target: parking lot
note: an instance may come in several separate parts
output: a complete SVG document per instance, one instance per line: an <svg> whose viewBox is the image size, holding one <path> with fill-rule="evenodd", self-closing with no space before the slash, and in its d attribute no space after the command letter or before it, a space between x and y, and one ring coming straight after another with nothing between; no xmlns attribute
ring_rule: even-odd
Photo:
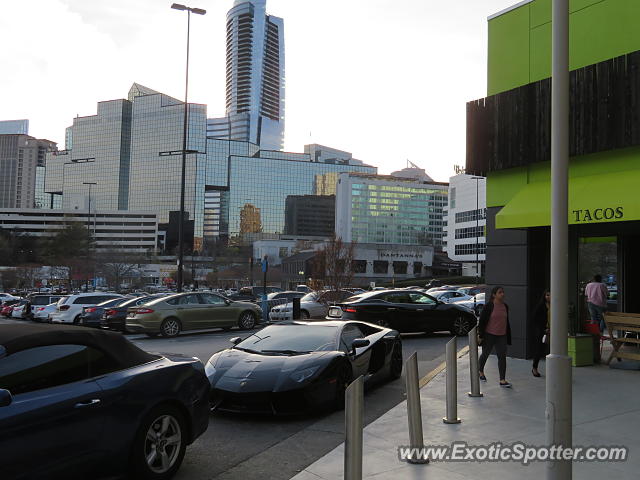
<svg viewBox="0 0 640 480"><path fill-rule="evenodd" d="M278 417L223 413L211 413L208 430L189 447L182 466L176 475L175 479L288 479L342 442L344 438L344 416L342 410L337 412L295 417ZM229 331L211 330L182 334L175 338L151 338L141 335L127 335L131 341L148 352L177 353L197 357L204 362L214 353L230 346L229 339L235 336L249 336L248 332L233 330ZM427 335L409 334L403 336L403 354L405 359L414 352L418 353L420 375L426 374L443 360L445 344L451 337L447 332ZM365 392L365 424L370 423L404 399L404 388L403 379L373 386ZM0 324L22 322L18 320L1 319ZM467 338L461 337L459 341L461 347Z"/></svg>

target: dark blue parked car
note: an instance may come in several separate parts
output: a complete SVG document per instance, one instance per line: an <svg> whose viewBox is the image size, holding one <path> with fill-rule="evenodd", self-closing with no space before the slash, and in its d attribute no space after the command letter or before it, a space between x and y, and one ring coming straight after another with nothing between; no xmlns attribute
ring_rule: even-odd
<svg viewBox="0 0 640 480"><path fill-rule="evenodd" d="M35 324L0 325L0 477L4 480L15 479L98 478L125 473L136 479L168 479L177 471L183 459L186 447L207 429L209 414L208 400L210 387L201 362L191 357L150 354L138 348L118 333L75 326L62 326Z"/></svg>

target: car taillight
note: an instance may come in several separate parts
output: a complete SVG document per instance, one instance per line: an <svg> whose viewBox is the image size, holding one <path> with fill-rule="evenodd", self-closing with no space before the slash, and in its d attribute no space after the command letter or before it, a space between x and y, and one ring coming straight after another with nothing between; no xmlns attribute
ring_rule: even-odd
<svg viewBox="0 0 640 480"><path fill-rule="evenodd" d="M39 307L38 306L37 311L41 311L45 309L45 307Z"/></svg>
<svg viewBox="0 0 640 480"><path fill-rule="evenodd" d="M84 309L85 313L92 313L96 311L97 309L97 307L88 307Z"/></svg>
<svg viewBox="0 0 640 480"><path fill-rule="evenodd" d="M153 309L149 308L142 308L135 311L136 314L146 314L153 313L154 311Z"/></svg>
<svg viewBox="0 0 640 480"><path fill-rule="evenodd" d="M105 316L112 316L116 314L117 313L116 310L110 309L109 309L105 311Z"/></svg>
<svg viewBox="0 0 640 480"><path fill-rule="evenodd" d="M69 309L71 307L68 305L63 305L59 307L59 311L65 311Z"/></svg>
<svg viewBox="0 0 640 480"><path fill-rule="evenodd" d="M357 309L352 307L345 307L343 310L348 313L357 313Z"/></svg>

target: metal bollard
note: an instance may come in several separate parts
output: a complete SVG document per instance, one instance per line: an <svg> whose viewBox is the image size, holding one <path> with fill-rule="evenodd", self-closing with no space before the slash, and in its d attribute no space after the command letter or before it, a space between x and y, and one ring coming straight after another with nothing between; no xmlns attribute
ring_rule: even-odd
<svg viewBox="0 0 640 480"><path fill-rule="evenodd" d="M405 376L407 399L408 425L409 429L410 447L420 449L424 447L421 408L417 357L417 353L413 353L408 359L405 364L406 372ZM416 463L425 464L429 463L429 459L416 459L407 460L411 463Z"/></svg>
<svg viewBox="0 0 640 480"><path fill-rule="evenodd" d="M467 393L471 397L482 397L483 395L480 391L478 356L477 329L476 325L469 333L469 350L470 372L470 377L471 391Z"/></svg>
<svg viewBox="0 0 640 480"><path fill-rule="evenodd" d="M346 390L345 401L345 438L344 461L344 480L362 480L363 446L363 393L364 379L361 375L349 385Z"/></svg>
<svg viewBox="0 0 640 480"><path fill-rule="evenodd" d="M455 336L446 344L446 417L443 418L443 422L447 424L454 424L461 423L461 421L457 416L457 345L456 338Z"/></svg>

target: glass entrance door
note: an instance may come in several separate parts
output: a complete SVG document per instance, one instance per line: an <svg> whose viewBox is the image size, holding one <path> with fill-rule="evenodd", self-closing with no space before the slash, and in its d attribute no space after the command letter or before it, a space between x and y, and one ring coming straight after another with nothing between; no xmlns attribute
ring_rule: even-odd
<svg viewBox="0 0 640 480"><path fill-rule="evenodd" d="M580 297L579 308L579 317L582 322L588 321L589 317L584 290L586 284L590 282L596 274L600 275L609 292L607 311L619 311L618 298L618 236L599 236L597 237L580 237L578 249L578 277Z"/></svg>

